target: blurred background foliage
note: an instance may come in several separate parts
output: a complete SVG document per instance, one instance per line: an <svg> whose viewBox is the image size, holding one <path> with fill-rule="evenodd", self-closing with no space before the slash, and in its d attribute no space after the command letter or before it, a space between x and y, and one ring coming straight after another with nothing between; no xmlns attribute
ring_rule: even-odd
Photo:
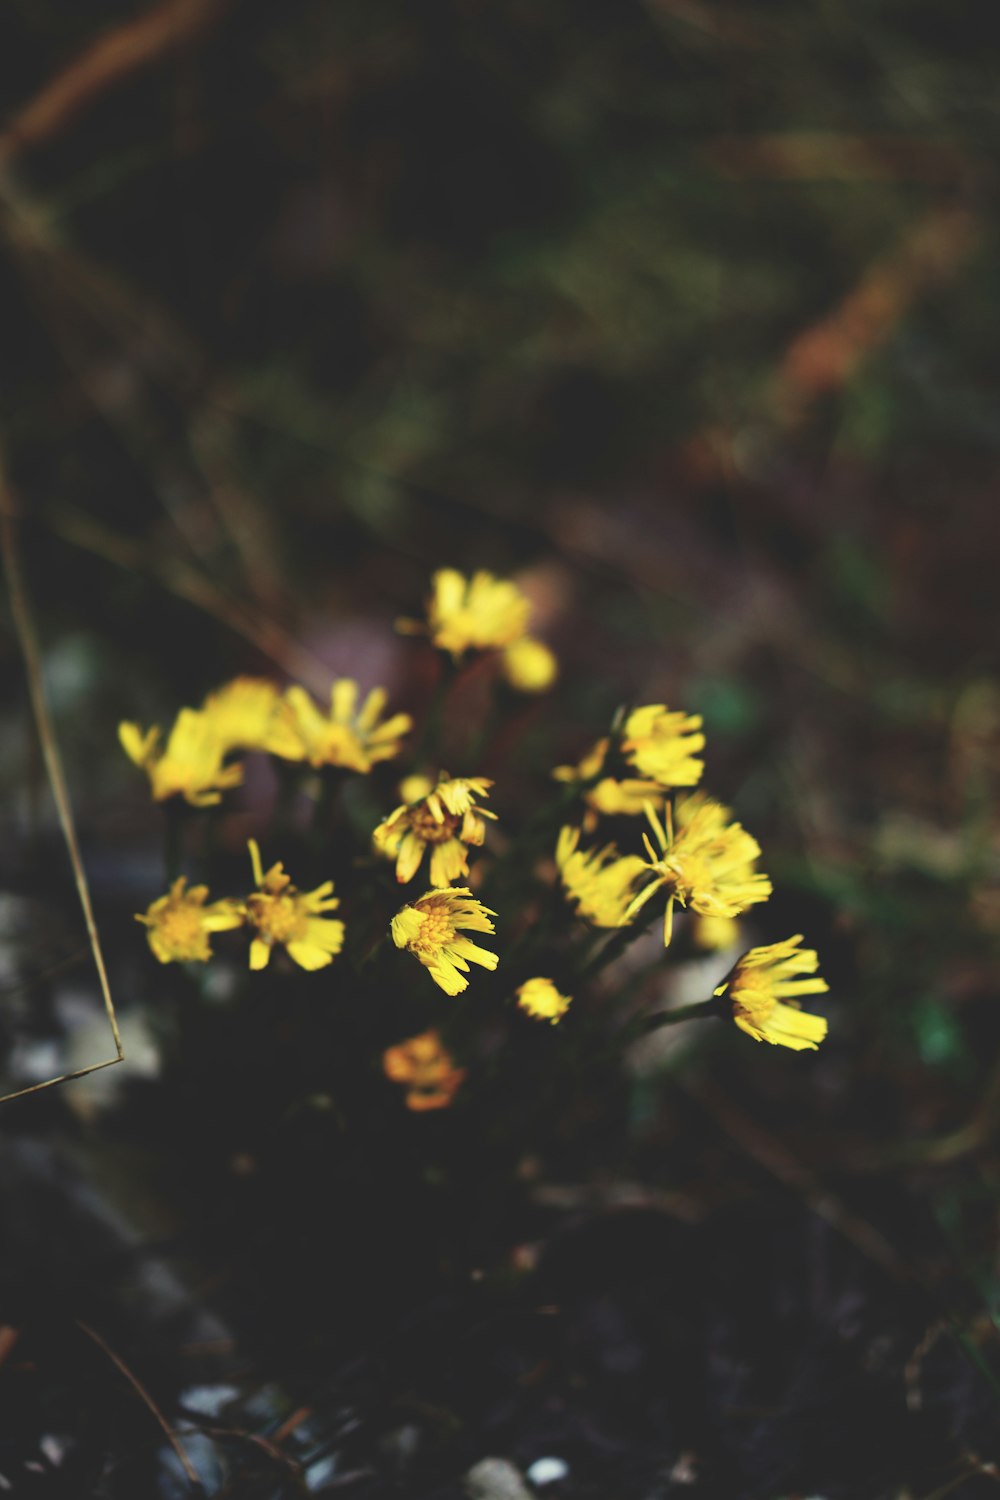
<svg viewBox="0 0 1000 1500"><path fill-rule="evenodd" d="M24 1494L190 1493L192 1480L99 1341L144 1378L212 1493L462 1494L460 1474L489 1453L570 1463L552 1495L972 1495L995 1490L997 1215L1000 678L997 657L998 34L994 5L905 0L595 2L165 0L160 6L15 0L0 14L0 429L8 504L17 508L52 700L132 1065L5 1108L0 1384L14 1422L0 1439L0 1473ZM831 979L831 1038L815 1059L767 1056L740 1037L702 1038L572 1075L556 1034L526 1038L456 1122L407 1117L388 1091L364 1105L263 1104L274 1017L255 1016L234 1059L225 1009L191 1014L130 920L163 886L161 820L114 740L119 718L162 722L236 671L269 672L317 687L346 671L419 713L433 681L426 655L391 633L442 563L517 575L564 667L553 701L523 708L479 764L511 808L544 794L544 768L577 755L622 701L664 701L705 714L709 784L758 835L779 893L752 930L765 941L804 929ZM15 638L4 630L4 922L29 936L5 960L4 1037L15 1084L80 1051L72 1000L23 977L74 952L73 890L54 824L24 814L39 783ZM529 1090L552 1094L530 1151L517 1114ZM201 1062L177 1069L164 1034L193 1026ZM232 850L271 793L253 783L238 806ZM677 984L701 995L706 972L690 954Z"/></svg>

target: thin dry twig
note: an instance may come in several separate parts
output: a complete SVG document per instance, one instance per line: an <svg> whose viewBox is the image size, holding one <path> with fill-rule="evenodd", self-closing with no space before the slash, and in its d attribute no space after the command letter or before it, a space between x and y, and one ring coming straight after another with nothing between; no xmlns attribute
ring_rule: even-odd
<svg viewBox="0 0 1000 1500"><path fill-rule="evenodd" d="M804 1200L808 1207L858 1248L862 1253L903 1281L913 1282L915 1273L880 1231L852 1210L776 1137L712 1086L703 1082L684 1086L687 1090L718 1123L742 1151Z"/></svg>
<svg viewBox="0 0 1000 1500"><path fill-rule="evenodd" d="M65 775L44 689L41 652L21 566L14 501L0 461L0 543L14 624L26 667L29 693L60 826L68 851L78 897L83 911L88 939L98 977L102 998L114 1041L116 1056L4 1096L0 1103L124 1061L124 1053L92 905L89 887L80 852Z"/></svg>
<svg viewBox="0 0 1000 1500"><path fill-rule="evenodd" d="M196 1491L201 1492L201 1481L185 1449L150 1394L135 1374L97 1331L82 1320L76 1319L76 1326L99 1347L129 1383L155 1419L173 1448L186 1475Z"/></svg>
<svg viewBox="0 0 1000 1500"><path fill-rule="evenodd" d="M304 1406L293 1411L278 1428L274 1433L271 1440L274 1444L279 1445L283 1442L305 1421L312 1415L312 1407Z"/></svg>
<svg viewBox="0 0 1000 1500"><path fill-rule="evenodd" d="M159 556L80 510L64 507L46 517L51 530L62 539L127 570L143 572L156 579L164 588L203 611L246 639L290 677L321 693L329 692L331 671L278 623L261 615L228 596L206 575L177 557Z"/></svg>
<svg viewBox="0 0 1000 1500"><path fill-rule="evenodd" d="M302 1471L302 1465L292 1457L281 1450L274 1438L267 1438L262 1435L238 1429L192 1424L187 1430L215 1439L239 1442L252 1446L262 1452L270 1459L284 1470L302 1493L309 1493Z"/></svg>

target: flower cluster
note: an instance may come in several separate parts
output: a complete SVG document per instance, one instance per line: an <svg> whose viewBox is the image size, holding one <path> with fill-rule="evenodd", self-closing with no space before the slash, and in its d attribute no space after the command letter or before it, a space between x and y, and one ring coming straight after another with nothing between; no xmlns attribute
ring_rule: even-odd
<svg viewBox="0 0 1000 1500"><path fill-rule="evenodd" d="M368 773L376 763L398 756L413 720L403 712L382 719L387 697L383 688L373 689L358 708L359 688L352 679L340 679L332 685L329 712L323 710L301 686L291 686L283 694L277 685L265 679L241 676L206 698L200 709L182 708L163 745L159 725L143 731L138 724L126 721L119 726L119 740L130 759L147 773L154 801L165 801L177 795L196 808L219 803L223 792L243 782L243 764L226 760L236 752L263 752L284 760Z"/></svg>
<svg viewBox="0 0 1000 1500"><path fill-rule="evenodd" d="M704 740L701 718L654 704L635 707L573 765L557 766L554 776L577 791L583 804L580 826L563 826L554 852L564 891L581 918L598 928L630 928L657 897L664 899L662 926L664 947L671 944L675 904L691 912L696 919L693 936L699 946L720 951L738 942L738 917L773 894L771 879L757 867L761 846L724 805L700 791L690 791L702 780ZM733 1020L748 1034L797 1049L815 1046L826 1033L826 1021L779 1002L784 997L826 991L822 979L790 980L789 974L814 972L819 960L813 950L798 950L796 939L747 952L717 994L731 1004ZM646 819L641 839L645 855L620 851L614 842L581 848L581 834L595 832L603 818L637 816Z"/></svg>
<svg viewBox="0 0 1000 1500"><path fill-rule="evenodd" d="M492 843L494 781L470 767L431 773L439 719L430 714L419 740L422 753L400 781L396 798L382 800L382 765L400 755L413 722L406 712L389 712L382 687L363 695L352 678L333 682L327 708L296 684L283 688L262 678L240 677L207 695L200 708L182 708L168 734L125 722L118 731L127 755L147 772L154 801L180 797L196 808L211 805L243 780L242 754L259 752L315 770L331 767L370 779L367 793L349 801L349 821L369 845L352 855L349 924L332 915L341 906L331 879L306 892L296 887L280 861L265 869L256 839L248 839L254 885L248 893L211 900L208 886L178 878L138 916L157 961L202 964L211 959L215 934L241 929L249 936L249 969L267 969L276 950L306 972L326 969L342 951L358 992L372 992L373 976L398 961L394 949L418 961L433 986L451 998L467 991L473 969L497 971L501 955L480 939L494 935L497 912L478 893L508 907L511 874L522 870L535 885L531 902L506 913L514 929L506 985L491 988L533 1021L557 1025L566 1017L582 986L657 915L666 947L672 943L676 908L689 914L691 939L703 949L738 951L740 917L772 896L771 879L758 868L761 846L724 805L700 789L706 744L701 717L651 702L622 711L575 764L559 765L552 774L562 787L552 806L532 814L543 836L499 832L500 859ZM480 653L499 653L506 680L526 691L541 691L557 674L551 651L528 633L530 602L515 584L484 571L469 576L444 568L434 575L425 620L399 622L405 632L424 635L455 664L456 673ZM800 1009L801 997L825 992L816 954L797 937L744 952L697 1014L727 1015L744 1034L795 1050L814 1049L826 1034L826 1020ZM381 1064L387 1078L404 1086L407 1108L424 1112L449 1106L466 1075L431 1028L385 1049ZM574 919L613 934L584 958ZM414 880L423 869L429 886L401 906L387 893ZM553 832L556 878L537 858ZM328 838L326 825L312 829L312 840ZM560 825L572 803L578 815Z"/></svg>
<svg viewBox="0 0 1000 1500"><path fill-rule="evenodd" d="M343 922L320 915L337 908L340 901L332 895L334 882L328 881L309 893L299 892L278 862L264 873L257 844L252 838L249 847L256 889L243 899L228 898L208 904L208 888L203 885L186 889L186 878L177 878L168 894L153 901L146 912L136 917L146 928L150 947L160 962L205 962L212 956L209 938L212 933L246 926L254 932L249 951L249 966L256 971L267 966L274 946L284 947L295 963L308 971L326 967L343 946L345 929Z"/></svg>
<svg viewBox="0 0 1000 1500"><path fill-rule="evenodd" d="M616 845L580 849L581 829L567 826L561 830L555 856L566 892L582 917L599 927L628 927L655 896L664 893L663 945L670 946L675 902L706 919L731 920L772 894L771 880L755 868L761 847L724 806L700 792L684 793L671 802L670 792L698 785L704 764L696 754L705 744L700 717L672 711L661 704L636 707L625 719L617 734L600 740L578 765L557 767L555 777L578 787L585 804L582 831L593 831L602 816L644 816L650 830L641 835L646 858L636 854L619 856ZM640 779L601 777L612 753L646 774Z"/></svg>

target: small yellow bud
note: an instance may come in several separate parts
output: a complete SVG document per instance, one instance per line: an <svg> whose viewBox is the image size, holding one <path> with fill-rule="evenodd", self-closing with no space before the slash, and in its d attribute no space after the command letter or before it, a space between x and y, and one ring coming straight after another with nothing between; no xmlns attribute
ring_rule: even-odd
<svg viewBox="0 0 1000 1500"><path fill-rule="evenodd" d="M525 635L506 647L502 656L502 669L507 680L517 691L531 694L544 692L552 687L558 674L558 662L550 648L535 638Z"/></svg>

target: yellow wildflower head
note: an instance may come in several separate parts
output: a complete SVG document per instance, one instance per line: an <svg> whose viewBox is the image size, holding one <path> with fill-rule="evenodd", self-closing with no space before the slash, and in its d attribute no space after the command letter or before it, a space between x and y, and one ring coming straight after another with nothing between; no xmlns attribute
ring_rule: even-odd
<svg viewBox="0 0 1000 1500"><path fill-rule="evenodd" d="M632 816L642 814L650 801L662 795L662 787L656 781L633 778L619 779L607 777L601 779L583 794L588 807L595 813L611 816Z"/></svg>
<svg viewBox="0 0 1000 1500"><path fill-rule="evenodd" d="M328 881L308 894L298 891L279 862L264 873L257 843L251 839L248 843L257 890L246 899L247 920L258 930L250 949L250 968L256 971L267 966L274 945L284 946L295 963L307 970L317 970L330 964L343 945L345 928L342 921L319 915L337 908L340 903L333 895L333 881Z"/></svg>
<svg viewBox="0 0 1000 1500"><path fill-rule="evenodd" d="M218 803L224 790L241 784L244 770L240 764L222 766L226 748L209 718L201 712L185 707L178 715L164 749L159 748L160 729L155 726L144 733L136 723L125 722L119 725L119 739L127 755L148 774L154 800L162 801L179 794L191 805L204 806Z"/></svg>
<svg viewBox="0 0 1000 1500"><path fill-rule="evenodd" d="M397 881L404 884L415 876L427 849L431 850L430 877L433 887L443 887L468 874L468 846L481 846L484 840L486 818L494 819L496 815L476 805L476 798L487 796L493 782L484 778L450 778L444 772L435 787L409 804L401 805L374 829L373 844L379 853L396 860Z"/></svg>
<svg viewBox="0 0 1000 1500"><path fill-rule="evenodd" d="M576 765L558 766L553 773L557 780L583 783L583 798L588 810L583 825L589 831L596 827L599 816L636 816L642 814L648 802L658 800L665 789L695 785L702 775L703 763L694 753L704 747L700 717L670 712L662 705L645 705L633 710L614 735L601 738ZM642 773L640 777L601 776L613 745L624 761Z"/></svg>
<svg viewBox="0 0 1000 1500"><path fill-rule="evenodd" d="M576 903L579 915L596 926L608 928L626 926L631 919L630 908L637 881L647 866L639 856L619 856L614 844L588 850L579 849L580 830L572 827L562 827L557 843L556 860L568 897Z"/></svg>
<svg viewBox="0 0 1000 1500"><path fill-rule="evenodd" d="M568 1009L572 1001L572 997L561 993L550 979L537 977L524 982L516 991L518 1006L533 1018L548 1021L552 1024L557 1024Z"/></svg>
<svg viewBox="0 0 1000 1500"><path fill-rule="evenodd" d="M186 877L180 877L172 884L169 893L152 902L145 914L137 914L136 919L145 925L150 949L161 963L192 961L205 963L211 956L210 933L240 927L245 919L243 909L239 902L224 899L207 905L208 890L207 886L196 886L186 890Z"/></svg>
<svg viewBox="0 0 1000 1500"><path fill-rule="evenodd" d="M558 674L558 662L550 648L538 639L525 635L505 647L501 659L501 668L508 683L517 691L528 694L543 693L551 688Z"/></svg>
<svg viewBox="0 0 1000 1500"><path fill-rule="evenodd" d="M661 795L662 789L657 781L634 778L619 779L612 776L599 776L607 760L611 745L611 737L602 737L576 764L557 766L552 773L555 779L567 783L580 783L586 810L583 821L584 831L591 832L597 827L600 815L608 816L635 815L642 813L647 802Z"/></svg>
<svg viewBox="0 0 1000 1500"><path fill-rule="evenodd" d="M693 941L698 948L711 952L724 952L733 948L738 940L740 928L739 919L721 916L696 915L692 927Z"/></svg>
<svg viewBox="0 0 1000 1500"><path fill-rule="evenodd" d="M555 779L565 783L592 782L599 774L603 768L609 751L611 742L610 737L601 737L583 756L578 763L559 766L554 769L552 774Z"/></svg>
<svg viewBox="0 0 1000 1500"><path fill-rule="evenodd" d="M703 762L696 754L705 747L701 716L669 711L663 704L641 705L629 714L623 727L621 745L624 756L643 776L652 780L662 788L689 787L697 785L703 772Z"/></svg>
<svg viewBox="0 0 1000 1500"><path fill-rule="evenodd" d="M394 1082L406 1085L405 1103L412 1111L424 1111L448 1107L466 1076L466 1070L455 1067L453 1059L434 1030L429 1030L387 1049L383 1054L382 1063L385 1076Z"/></svg>
<svg viewBox="0 0 1000 1500"><path fill-rule="evenodd" d="M816 951L801 949L802 935L797 935L784 941L752 949L741 957L725 981L713 992L731 1005L733 1019L738 1027L755 1039L797 1050L814 1050L827 1034L827 1019L799 1009L798 1000L802 995L827 992L828 984L816 974L818 959Z"/></svg>
<svg viewBox="0 0 1000 1500"><path fill-rule="evenodd" d="M403 907L392 919L391 932L396 947L409 950L428 970L433 980L449 995L457 995L466 989L470 961L494 971L499 961L498 956L460 935L462 929L491 933L496 930L490 916L496 915L471 895L469 888L430 889L416 901Z"/></svg>
<svg viewBox="0 0 1000 1500"><path fill-rule="evenodd" d="M307 692L299 686L290 687L285 695L294 742L294 753L282 751L290 759L305 760L315 767L329 765L363 773L369 772L375 764L399 754L402 739L412 726L411 716L401 712L379 722L387 699L384 688L373 689L358 709L358 684L351 679L339 679L332 684L330 713L323 713Z"/></svg>
<svg viewBox="0 0 1000 1500"><path fill-rule="evenodd" d="M760 852L758 842L737 823L729 823L730 813L725 807L709 798L698 796L678 802L676 833L669 802L666 807L666 823L661 823L650 803L645 810L656 844L643 834L652 879L635 896L628 911L631 918L660 888L668 891L663 933L665 946L670 944L674 900L704 916L737 917L750 905L767 900L773 890L769 877L753 869Z"/></svg>
<svg viewBox="0 0 1000 1500"><path fill-rule="evenodd" d="M470 649L483 650L504 648L524 635L530 611L530 602L514 583L500 579L485 570L477 571L470 579L455 569L441 569L433 574L431 595L427 603L427 624L401 619L397 627L405 633L417 633L426 630L435 646L457 658Z"/></svg>
<svg viewBox="0 0 1000 1500"><path fill-rule="evenodd" d="M288 710L278 685L267 679L241 675L206 697L201 711L226 752L233 749L269 752L283 757L296 758L297 740L290 723Z"/></svg>

